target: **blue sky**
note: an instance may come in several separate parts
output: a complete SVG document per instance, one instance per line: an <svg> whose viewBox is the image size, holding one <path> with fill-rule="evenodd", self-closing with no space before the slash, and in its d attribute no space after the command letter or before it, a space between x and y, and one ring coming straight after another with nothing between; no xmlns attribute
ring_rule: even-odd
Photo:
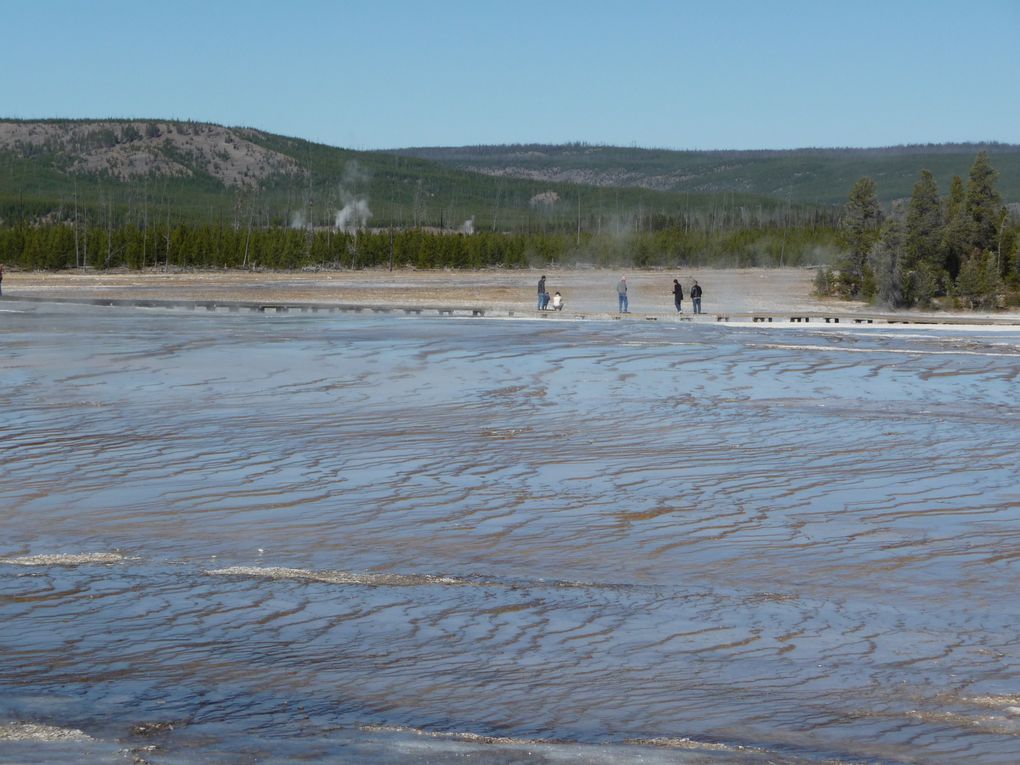
<svg viewBox="0 0 1020 765"><path fill-rule="evenodd" d="M1020 0L857 0L853 2L758 0L587 2L562 1L370 0L359 2L236 0L0 0L6 42L0 48L0 117L164 117L249 126L338 146L363 149L426 145L573 141L686 149L756 149L995 140L1020 144Z"/></svg>

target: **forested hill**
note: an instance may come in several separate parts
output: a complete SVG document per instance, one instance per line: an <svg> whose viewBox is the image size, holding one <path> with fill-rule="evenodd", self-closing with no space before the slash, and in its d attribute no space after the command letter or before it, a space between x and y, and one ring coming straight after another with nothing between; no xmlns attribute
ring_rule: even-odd
<svg viewBox="0 0 1020 765"><path fill-rule="evenodd" d="M560 227L576 229L581 218L600 229L610 218L649 222L653 216L726 217L791 213L788 201L742 194L684 194L637 187L607 192L602 188L536 179L505 178L462 170L437 161L380 152L353 151L260 131L193 121L143 120L0 120L0 226L18 223L70 221L77 207L92 221L179 224L354 228L391 226L458 230L519 231Z"/></svg>
<svg viewBox="0 0 1020 765"><path fill-rule="evenodd" d="M251 228L274 226L297 228L432 228L448 231L530 232L647 229L672 225L709 228L832 221L846 201L851 186L863 176L873 177L880 202L908 197L922 169L931 170L944 196L954 175L965 177L978 151L986 148L999 175L998 188L1006 202L1020 202L1020 147L1000 144L919 146L877 150L810 150L775 152L685 152L571 144L418 149L384 152L353 151L247 128L186 121L140 120L0 120L0 225L69 222L74 216L105 225L198 224Z"/></svg>
<svg viewBox="0 0 1020 765"><path fill-rule="evenodd" d="M965 177L979 150L988 152L999 175L999 188L1007 202L1020 202L1020 144L927 144L868 149L803 149L783 151L682 151L659 149L627 148L576 143L561 145L521 144L492 146L426 147L393 150L398 155L433 160L458 168L500 177L578 183L609 187L641 187L665 191L708 194L737 193L769 196L796 203L838 204L846 201L848 190L860 177L874 178L880 200L887 201L909 197L922 169L930 170L945 194L954 175Z"/></svg>

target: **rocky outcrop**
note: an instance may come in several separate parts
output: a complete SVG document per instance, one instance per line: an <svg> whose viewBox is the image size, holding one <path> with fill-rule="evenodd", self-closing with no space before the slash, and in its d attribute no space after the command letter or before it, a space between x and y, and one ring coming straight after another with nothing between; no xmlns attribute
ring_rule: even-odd
<svg viewBox="0 0 1020 765"><path fill-rule="evenodd" d="M51 158L54 164L69 174L106 175L119 180L130 180L148 177L185 177L208 175L231 187L254 187L270 176L298 174L302 172L293 159L258 145L245 136L253 132L204 123L161 121L43 121L39 122L1 121L0 126L0 150L25 158Z"/></svg>

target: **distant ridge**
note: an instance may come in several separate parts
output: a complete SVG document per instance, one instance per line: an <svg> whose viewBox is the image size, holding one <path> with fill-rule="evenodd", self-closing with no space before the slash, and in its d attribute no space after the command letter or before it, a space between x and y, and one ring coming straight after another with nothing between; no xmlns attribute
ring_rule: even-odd
<svg viewBox="0 0 1020 765"><path fill-rule="evenodd" d="M838 203L845 200L851 184L862 176L875 177L880 198L887 201L908 196L922 169L931 170L945 193L954 174L965 177L978 151L988 151L1000 176L999 187L1007 201L1020 201L1020 144L992 142L905 145L873 148L811 148L780 150L681 150L606 146L580 142L559 145L541 144L484 145L455 147L415 147L391 150L395 154L432 160L460 169L496 176L594 185L604 187L640 187L664 191L695 193L740 193L764 195L801 203Z"/></svg>
<svg viewBox="0 0 1020 765"><path fill-rule="evenodd" d="M455 147L404 147L378 150L396 154L427 152L463 153L470 155L487 152L498 153L517 151L536 151L540 152L583 149L670 153L735 157L780 157L792 155L821 156L912 154L957 154L986 150L990 153L1020 153L1020 144L993 141L903 144L880 147L801 147L789 149L680 149L665 147L620 147L612 145L579 141L559 144L525 143L493 144L474 144Z"/></svg>

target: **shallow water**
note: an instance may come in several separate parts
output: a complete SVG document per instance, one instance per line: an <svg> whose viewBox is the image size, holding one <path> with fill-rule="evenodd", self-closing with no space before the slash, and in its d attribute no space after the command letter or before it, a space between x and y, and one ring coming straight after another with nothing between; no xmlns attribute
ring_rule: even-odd
<svg viewBox="0 0 1020 765"><path fill-rule="evenodd" d="M211 315L42 305L0 315L3 384L0 388L0 762L48 761L249 762L444 762L1015 763L1020 756L1018 480L1020 331L817 330L658 323ZM26 733L28 722L85 736Z"/></svg>

